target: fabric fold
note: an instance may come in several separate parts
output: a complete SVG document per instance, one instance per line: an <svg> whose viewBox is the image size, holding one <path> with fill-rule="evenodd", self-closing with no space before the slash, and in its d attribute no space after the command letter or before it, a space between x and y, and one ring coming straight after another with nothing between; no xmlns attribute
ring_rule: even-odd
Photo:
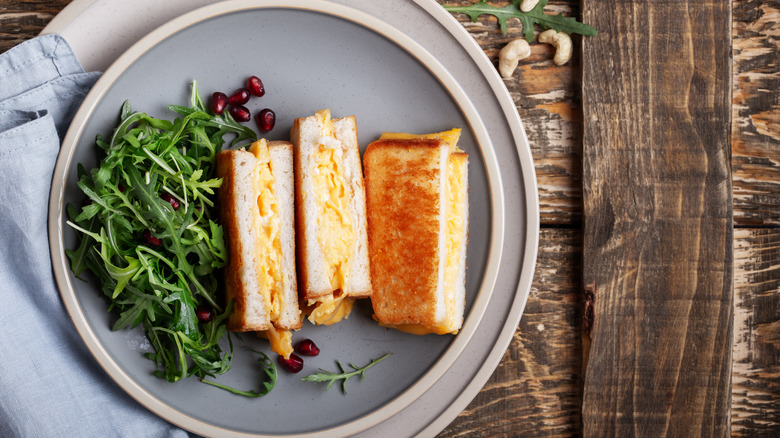
<svg viewBox="0 0 780 438"><path fill-rule="evenodd" d="M61 140L81 102L99 77L101 73L84 73L66 41L60 36L48 35L27 41L0 55L0 248L0 299L3 303L0 321L0 401L0 437L53 437L68 436L91 437L186 437L187 433L153 414L127 395L105 372L91 355L70 319L62 302L53 276L48 237L48 204L53 171L60 150Z"/></svg>

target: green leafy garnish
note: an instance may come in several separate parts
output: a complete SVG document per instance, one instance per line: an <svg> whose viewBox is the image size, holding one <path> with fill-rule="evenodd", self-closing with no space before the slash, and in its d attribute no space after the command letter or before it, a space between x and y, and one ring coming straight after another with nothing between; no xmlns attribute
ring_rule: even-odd
<svg viewBox="0 0 780 438"><path fill-rule="evenodd" d="M543 10L549 0L542 0L529 12L520 11L521 0L513 0L510 4L503 7L498 7L488 4L486 0L479 0L478 2L468 6L454 6L444 5L445 10L455 13L462 13L468 15L474 23L480 15L488 14L497 17L502 34L507 35L507 19L513 17L517 18L522 22L524 37L528 42L532 42L534 38L534 23L545 29L553 29L559 32L565 32L569 34L580 34L588 36L595 36L598 32L594 28L571 17L565 17L560 13L556 15L546 15Z"/></svg>
<svg viewBox="0 0 780 438"><path fill-rule="evenodd" d="M321 369L316 373L302 378L303 381L319 383L327 382L326 391L338 380L342 380L342 390L345 395L347 392L346 387L346 383L352 376L360 375L362 380L365 376L365 371L391 355L393 353L389 353L377 359L374 359L367 365L363 367L358 367L352 364L349 364L353 369L355 371L347 372L342 364L338 361L336 361L341 371L340 373L333 372Z"/></svg>
<svg viewBox="0 0 780 438"><path fill-rule="evenodd" d="M110 301L109 311L115 311L118 317L113 326L114 330L143 325L154 351L145 355L157 364L154 374L171 382L193 375L201 378L221 374L230 369L232 357L232 342L228 335L229 351L223 352L217 342L227 333L225 322L232 306L221 306L216 298L218 269L225 266L227 255L222 229L215 221L215 191L222 183L215 175L216 154L226 145L232 147L257 138L253 130L238 123L226 112L220 116L211 115L198 92L197 84L192 82L191 107L169 106L178 116L173 121L154 118L145 113L132 111L128 101L122 106L119 124L110 138L96 137L99 165L88 172L80 163L77 171L78 185L87 199L82 209L67 205L68 223L76 231L80 241L74 249L66 251L75 275L79 277L86 271L91 272ZM211 308L214 316L210 322L199 322L195 312L199 305ZM224 137L232 138L228 144Z"/></svg>
<svg viewBox="0 0 780 438"><path fill-rule="evenodd" d="M262 383L263 389L258 392L252 390L246 391L240 390L212 381L207 380L204 378L199 380L202 382L228 391L234 394L250 397L258 397L266 395L271 392L275 385L277 380L277 369L269 357L263 352L252 350L250 350L262 356L258 360L267 378L267 380Z"/></svg>

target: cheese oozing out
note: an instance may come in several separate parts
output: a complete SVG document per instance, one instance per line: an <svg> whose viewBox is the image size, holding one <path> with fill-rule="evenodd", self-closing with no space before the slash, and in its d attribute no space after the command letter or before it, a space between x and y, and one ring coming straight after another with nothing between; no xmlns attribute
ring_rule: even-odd
<svg viewBox="0 0 780 438"><path fill-rule="evenodd" d="M256 156L256 169L253 179L253 188L256 198L258 214L254 223L257 228L257 241L255 253L255 261L261 281L261 290L256 291L264 298L266 308L269 309L269 317L272 322L277 320L280 316L283 290L282 254L280 233L281 225L278 202L274 190L274 183L273 170L267 143L265 139L261 139L251 145L249 151ZM278 330L272 327L266 333L273 351L287 358L292 351L291 334L288 330Z"/></svg>
<svg viewBox="0 0 780 438"><path fill-rule="evenodd" d="M312 174L316 203L320 211L317 222L317 238L324 258L329 268L329 280L334 294L324 296L315 300L309 300L309 305L314 307L308 318L312 323L329 325L335 323L348 316L352 307L352 299L346 297L346 287L349 279L351 257L355 243L355 232L350 210L351 188L345 179L344 151L342 143L337 139L329 110L322 110L315 114L323 128L321 136L317 141L317 147L314 157Z"/></svg>
<svg viewBox="0 0 780 438"><path fill-rule="evenodd" d="M461 259L465 254L465 234L467 225L465 221L467 201L467 167L464 161L468 158L457 145L462 130L456 128L451 130L437 133L420 135L404 133L383 133L379 139L438 139L444 141L449 147L446 169L445 205L444 280L444 303L445 309L443 318L439 318L433 326L427 326L419 324L408 324L386 325L401 331L418 335L431 334L444 334L457 333L461 324L463 304L462 294L457 293L460 281L460 273Z"/></svg>

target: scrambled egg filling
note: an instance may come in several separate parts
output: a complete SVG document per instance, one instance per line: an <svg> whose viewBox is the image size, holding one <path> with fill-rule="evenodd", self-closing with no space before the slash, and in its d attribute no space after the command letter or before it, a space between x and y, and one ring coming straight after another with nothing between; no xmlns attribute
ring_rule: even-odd
<svg viewBox="0 0 780 438"><path fill-rule="evenodd" d="M257 241L255 258L257 262L261 290L256 291L264 298L266 309L269 309L269 320L274 321L279 318L281 311L281 297L283 289L282 256L280 233L281 225L278 208L278 203L273 190L274 179L267 142L264 138L250 145L249 151L254 154L257 160L255 173L253 177L253 188L257 198L257 206L259 214L255 221ZM269 339L273 351L287 358L292 352L291 332L285 330L277 330L272 327L263 334Z"/></svg>
<svg viewBox="0 0 780 438"><path fill-rule="evenodd" d="M318 218L317 229L317 237L325 259L330 268L329 279L333 291L345 290L349 275L351 257L355 243L355 233L349 208L350 196L350 188L345 179L344 159L341 144L336 138L328 109L315 113L324 128L314 156L313 182L315 189L316 203L321 212ZM352 299L347 299L344 294L338 297L329 296L315 300L310 300L309 304L315 307L308 319L313 323L330 325L346 317L352 309Z"/></svg>
<svg viewBox="0 0 780 438"><path fill-rule="evenodd" d="M272 351L282 356L287 360L293 352L292 341L292 335L291 331L287 330L278 329L271 325L271 328L265 331L257 333L258 335L269 340Z"/></svg>
<svg viewBox="0 0 780 438"><path fill-rule="evenodd" d="M314 306L309 316L309 320L313 323L320 325L327 325L329 326L347 318L351 312L354 303L354 299L348 298L343 294L337 297L329 296L316 300L309 300L309 305Z"/></svg>
<svg viewBox="0 0 780 438"><path fill-rule="evenodd" d="M278 204L273 189L274 179L271 167L270 156L266 141L262 139L252 144L249 151L254 154L257 160L256 169L253 180L253 186L257 199L257 206L259 213L255 225L258 229L256 234L257 238L256 252L255 256L259 272L261 290L256 292L265 298L269 316L272 321L278 318L280 311L280 294L283 289L282 260L280 234L281 225L278 210Z"/></svg>
<svg viewBox="0 0 780 438"><path fill-rule="evenodd" d="M446 238L445 283L446 315L445 319L432 326L426 326L419 324L380 325L394 328L401 331L417 335L457 333L455 317L456 317L455 290L457 284L459 265L464 235L464 214L466 193L464 184L466 167L460 165L462 159L451 154L464 152L456 146L462 131L458 128L438 133L419 135L403 133L383 133L380 139L438 139L443 141L449 146L450 154L447 165L447 187L445 188L447 196L446 217Z"/></svg>

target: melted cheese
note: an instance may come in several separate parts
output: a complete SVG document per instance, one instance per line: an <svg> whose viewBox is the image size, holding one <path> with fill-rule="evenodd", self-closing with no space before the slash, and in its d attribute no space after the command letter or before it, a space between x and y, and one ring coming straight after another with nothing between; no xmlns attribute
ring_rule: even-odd
<svg viewBox="0 0 780 438"><path fill-rule="evenodd" d="M278 205L273 189L274 180L271 166L270 157L266 141L262 139L252 144L249 150L257 158L256 171L252 179L254 193L257 197L257 207L259 213L255 220L257 241L255 255L261 289L256 292L264 297L266 307L269 311L269 320L274 321L279 317L281 309L281 297L283 289L282 256L280 234L281 223L279 218Z"/></svg>
<svg viewBox="0 0 780 438"><path fill-rule="evenodd" d="M443 141L450 147L450 153L457 152L463 152L457 145L461 132L460 128L455 128L450 130L436 133L419 135L406 133L399 133L383 132L379 139L438 139Z"/></svg>
<svg viewBox="0 0 780 438"><path fill-rule="evenodd" d="M329 326L347 318L351 312L354 303L354 299L348 298L344 293L337 297L328 296L315 300L309 300L309 305L314 307L308 317L310 322L320 325L327 325Z"/></svg>
<svg viewBox="0 0 780 438"><path fill-rule="evenodd" d="M446 234L445 238L446 242L445 269L444 273L446 314L444 319L431 326L419 324L380 325L416 335L458 333L456 317L457 312L455 300L459 266L464 237L465 195L465 167L460 165L458 159L450 155L447 165L447 179ZM440 139L449 145L450 154L463 152L456 146L461 130L456 128L449 131L431 134L419 135L403 133L383 133L380 139Z"/></svg>
<svg viewBox="0 0 780 438"><path fill-rule="evenodd" d="M294 351L292 345L292 333L288 330L277 329L271 325L271 328L262 332L258 332L258 336L268 339L270 343L272 351L282 356L286 359L289 359L290 355Z"/></svg>
<svg viewBox="0 0 780 438"><path fill-rule="evenodd" d="M315 114L323 128L313 159L314 167L312 174L316 202L320 211L317 224L317 236L324 258L330 269L329 278L333 291L345 289L349 276L351 256L355 242L355 233L349 208L350 196L350 188L345 179L344 157L341 143L336 138L329 110L322 110Z"/></svg>

